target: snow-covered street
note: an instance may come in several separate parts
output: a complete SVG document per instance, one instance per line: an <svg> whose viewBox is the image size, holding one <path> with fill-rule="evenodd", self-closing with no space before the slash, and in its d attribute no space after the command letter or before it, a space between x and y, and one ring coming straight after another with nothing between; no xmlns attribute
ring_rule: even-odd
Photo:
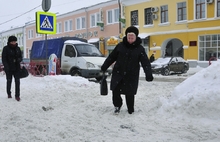
<svg viewBox="0 0 220 142"><path fill-rule="evenodd" d="M220 126L218 125L220 116L220 107L217 102L220 100L220 91L217 87L220 83L219 67L220 63L216 63L211 67L203 69L192 69L186 74L166 77L158 75L154 75L155 81L151 82L147 82L143 79L140 79L138 93L135 99L135 112L131 115L127 113L127 110L124 99L124 104L119 115L112 114L114 110L111 99L111 90L107 96L101 96L99 93L99 84L80 77L73 77L65 75L38 77L31 76L21 80L21 101L17 102L14 98L8 99L5 89L6 85L5 75L0 75L0 115L0 142L23 142L32 141L39 142L43 141L52 142L112 142L172 142L218 142L220 138ZM12 91L14 94L14 83L13 81ZM201 97L201 91L204 92ZM171 81L165 82L166 79ZM184 82L179 81L181 78ZM211 92L210 95L205 93ZM194 76L193 74L198 71Z"/></svg>

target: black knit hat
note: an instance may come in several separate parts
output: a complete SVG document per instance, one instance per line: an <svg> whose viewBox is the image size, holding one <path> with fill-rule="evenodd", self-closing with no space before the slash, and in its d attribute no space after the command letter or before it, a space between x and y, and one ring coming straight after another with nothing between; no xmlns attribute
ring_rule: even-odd
<svg viewBox="0 0 220 142"><path fill-rule="evenodd" d="M139 33L138 27L137 29L135 26L131 26L127 28L125 32L126 37L128 33L134 33L136 36L137 37Z"/></svg>
<svg viewBox="0 0 220 142"><path fill-rule="evenodd" d="M8 42L17 41L17 38L15 36L11 36L8 38Z"/></svg>

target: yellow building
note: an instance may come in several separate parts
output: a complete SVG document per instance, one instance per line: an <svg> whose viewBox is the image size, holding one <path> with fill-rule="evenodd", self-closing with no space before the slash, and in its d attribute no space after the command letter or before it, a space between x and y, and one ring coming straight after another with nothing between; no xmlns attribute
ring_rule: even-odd
<svg viewBox="0 0 220 142"><path fill-rule="evenodd" d="M183 58L188 60L193 59L201 61L207 61L211 58L216 58L220 57L220 0L134 0L121 0L122 4L121 9L125 11L124 17L123 17L126 21L125 23L126 27L133 25L139 28L140 36L147 45L145 46L148 50L148 54L156 53L155 57L174 56L182 56ZM126 29L124 27L123 31Z"/></svg>

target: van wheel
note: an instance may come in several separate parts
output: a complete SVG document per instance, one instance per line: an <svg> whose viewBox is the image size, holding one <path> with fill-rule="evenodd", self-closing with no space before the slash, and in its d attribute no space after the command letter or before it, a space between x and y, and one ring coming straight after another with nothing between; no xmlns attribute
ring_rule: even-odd
<svg viewBox="0 0 220 142"><path fill-rule="evenodd" d="M81 74L79 70L76 69L71 71L71 76L81 76Z"/></svg>

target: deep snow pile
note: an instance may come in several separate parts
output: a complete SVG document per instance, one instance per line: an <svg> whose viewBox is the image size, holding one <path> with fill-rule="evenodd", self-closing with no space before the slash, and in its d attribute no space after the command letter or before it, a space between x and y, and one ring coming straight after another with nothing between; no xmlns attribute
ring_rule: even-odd
<svg viewBox="0 0 220 142"><path fill-rule="evenodd" d="M209 67L205 68L198 72L194 75L188 78L176 87L169 98L170 99L165 99L161 98L161 101L162 105L160 111L163 112L169 112L175 116L182 116L193 118L216 119L220 119L220 65L220 61L217 61L212 63Z"/></svg>

